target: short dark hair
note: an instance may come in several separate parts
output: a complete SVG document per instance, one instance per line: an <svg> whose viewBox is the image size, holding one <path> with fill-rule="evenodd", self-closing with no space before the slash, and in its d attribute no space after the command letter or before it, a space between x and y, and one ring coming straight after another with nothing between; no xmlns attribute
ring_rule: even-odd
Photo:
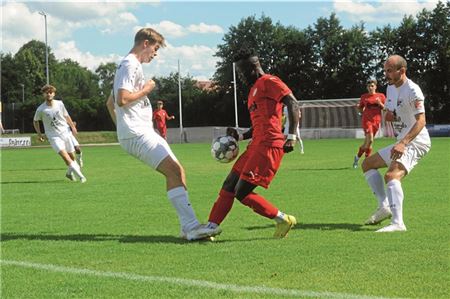
<svg viewBox="0 0 450 299"><path fill-rule="evenodd" d="M247 59L251 57L257 56L257 55L256 51L252 48L246 47L242 47L234 54L233 59L234 62Z"/></svg>

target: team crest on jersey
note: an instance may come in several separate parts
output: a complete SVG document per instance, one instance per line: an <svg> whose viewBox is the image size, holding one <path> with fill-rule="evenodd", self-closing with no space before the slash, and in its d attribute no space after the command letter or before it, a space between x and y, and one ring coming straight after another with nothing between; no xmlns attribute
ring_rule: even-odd
<svg viewBox="0 0 450 299"><path fill-rule="evenodd" d="M423 107L423 102L419 100L416 100L415 103L415 108L418 109L422 109Z"/></svg>

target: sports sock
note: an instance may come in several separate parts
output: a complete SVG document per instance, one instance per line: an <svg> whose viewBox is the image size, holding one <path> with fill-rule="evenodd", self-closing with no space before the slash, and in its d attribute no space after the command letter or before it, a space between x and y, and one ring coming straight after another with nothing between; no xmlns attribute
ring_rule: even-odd
<svg viewBox="0 0 450 299"><path fill-rule="evenodd" d="M84 176L81 171L80 167L76 161L72 161L69 166L70 170L74 172L75 172L76 175L80 178L84 178Z"/></svg>
<svg viewBox="0 0 450 299"><path fill-rule="evenodd" d="M218 225L220 225L231 209L234 202L234 193L221 189L219 193L219 195L210 212L209 218L209 222L214 223Z"/></svg>
<svg viewBox="0 0 450 299"><path fill-rule="evenodd" d="M360 147L358 151L357 156L359 158L362 156L365 151Z"/></svg>
<svg viewBox="0 0 450 299"><path fill-rule="evenodd" d="M372 169L371 169L364 173L364 175L368 184L375 195L378 201L378 206L379 208L384 207L388 207L389 203L386 194L384 187L384 183L382 178L381 175L378 170Z"/></svg>
<svg viewBox="0 0 450 299"><path fill-rule="evenodd" d="M199 225L199 222L196 217L193 209L189 200L187 190L183 187L179 186L167 191L167 195L170 201L177 212L178 217L180 222L181 228L185 232L193 229Z"/></svg>
<svg viewBox="0 0 450 299"><path fill-rule="evenodd" d="M298 141L300 146L300 150L303 154L304 151L304 148L302 139L299 138Z"/></svg>
<svg viewBox="0 0 450 299"><path fill-rule="evenodd" d="M240 202L243 204L253 209L258 214L268 218L272 219L276 217L278 213L278 209L274 206L268 201L261 196L253 192L249 194Z"/></svg>
<svg viewBox="0 0 450 299"><path fill-rule="evenodd" d="M387 184L387 193L392 213L392 223L394 224L398 224L403 225L404 223L403 222L402 207L404 196L401 184L402 183L398 180L395 179L390 181Z"/></svg>
<svg viewBox="0 0 450 299"><path fill-rule="evenodd" d="M280 211L278 211L277 216L273 219L278 223L282 223L286 221L284 217L285 217L285 213Z"/></svg>
<svg viewBox="0 0 450 299"><path fill-rule="evenodd" d="M372 148L370 148L365 151L365 156L366 158L369 157L372 151Z"/></svg>

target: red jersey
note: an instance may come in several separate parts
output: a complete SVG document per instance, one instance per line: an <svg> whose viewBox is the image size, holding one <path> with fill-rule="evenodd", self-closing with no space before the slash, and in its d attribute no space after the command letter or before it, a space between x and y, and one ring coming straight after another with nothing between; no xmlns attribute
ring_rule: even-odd
<svg viewBox="0 0 450 299"><path fill-rule="evenodd" d="M250 90L248 97L248 109L250 113L251 122L253 128L252 145L258 145L260 144L273 147L283 147L285 142L283 133L282 132L282 113L283 103L280 101L287 95L292 93L285 83L283 83L277 76L266 74L257 79L257 80Z"/></svg>
<svg viewBox="0 0 450 299"><path fill-rule="evenodd" d="M376 122L380 122L381 120L381 110L382 108L377 104L377 100L379 100L384 104L386 100L385 95L381 93L377 93L373 94L366 93L361 96L360 100L359 107L364 109L362 113L363 115L363 122L370 121Z"/></svg>
<svg viewBox="0 0 450 299"><path fill-rule="evenodd" d="M166 126L166 120L170 118L169 117L167 113L164 109L158 109L160 110L155 110L153 113L153 118L159 128L162 128Z"/></svg>

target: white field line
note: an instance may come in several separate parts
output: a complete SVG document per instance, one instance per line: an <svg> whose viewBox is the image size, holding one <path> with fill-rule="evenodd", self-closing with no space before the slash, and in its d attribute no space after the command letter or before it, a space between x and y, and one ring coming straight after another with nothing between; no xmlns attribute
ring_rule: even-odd
<svg viewBox="0 0 450 299"><path fill-rule="evenodd" d="M49 264L41 264L21 261L5 260L0 260L0 264L7 266L15 266L62 273L84 275L111 278L117 278L126 280L156 283L163 283L181 286L205 288L228 291L236 293L245 293L267 295L294 297L322 298L337 299L387 299L387 297L380 297L330 292L320 292L292 289L274 288L262 286L242 286L231 284L225 284L208 281L159 276L151 276L120 272L101 271L85 269L60 266Z"/></svg>

